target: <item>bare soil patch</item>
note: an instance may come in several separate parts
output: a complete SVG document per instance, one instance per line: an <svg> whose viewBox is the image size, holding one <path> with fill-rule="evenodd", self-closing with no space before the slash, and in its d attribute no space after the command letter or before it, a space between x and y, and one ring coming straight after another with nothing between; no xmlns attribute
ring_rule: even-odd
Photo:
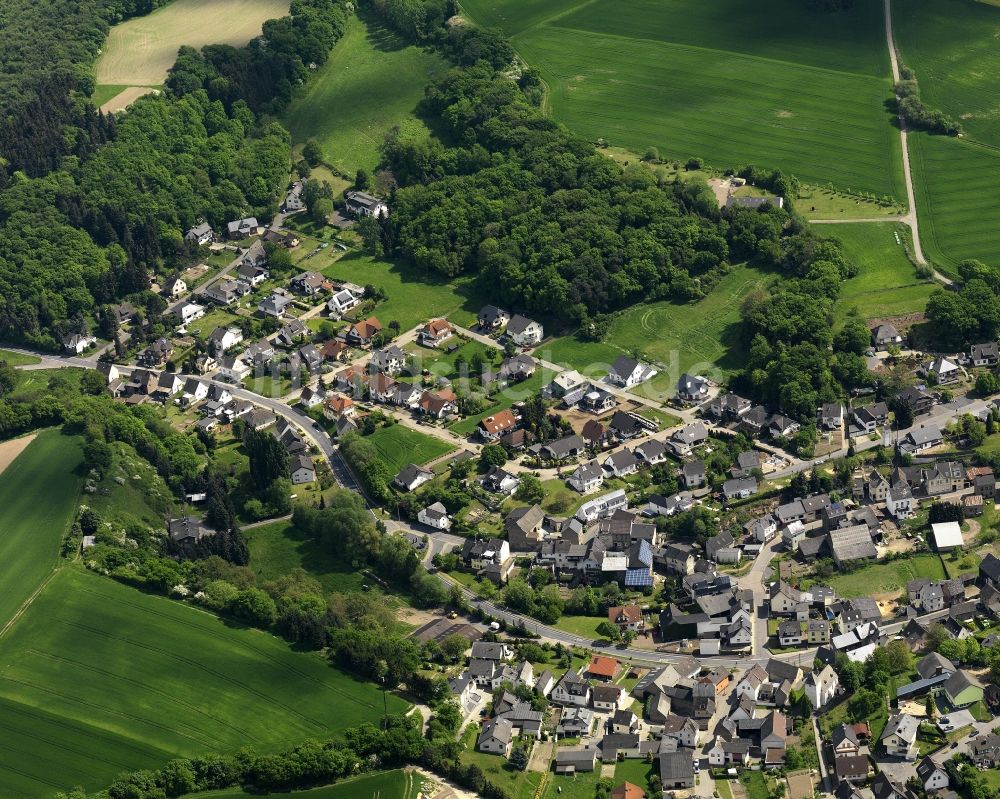
<svg viewBox="0 0 1000 799"><path fill-rule="evenodd" d="M6 469L27 447L35 439L36 433L0 443L0 474L3 474Z"/></svg>
<svg viewBox="0 0 1000 799"><path fill-rule="evenodd" d="M141 86L134 86L127 88L108 101L100 107L100 111L106 114L113 113L124 110L142 96L159 91L151 87Z"/></svg>

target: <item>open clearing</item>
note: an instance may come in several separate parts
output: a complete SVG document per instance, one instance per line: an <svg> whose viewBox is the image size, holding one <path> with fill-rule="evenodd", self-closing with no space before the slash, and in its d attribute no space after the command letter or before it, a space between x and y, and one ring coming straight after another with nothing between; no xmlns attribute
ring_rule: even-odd
<svg viewBox="0 0 1000 799"><path fill-rule="evenodd" d="M557 4L547 15L533 2L522 16L520 0L465 0L463 6L475 20L499 25L513 35L513 44L527 62L538 68L549 87L550 113L581 134L639 151L655 145L663 157L683 159L696 155L719 168L747 164L779 168L808 182L902 197L903 193L899 138L884 103L893 96L879 0L859 0L851 10L835 14L819 13L797 0L765 0L751 5L737 0L616 0Z"/></svg>
<svg viewBox="0 0 1000 799"><path fill-rule="evenodd" d="M860 266L858 275L844 282L836 308L837 319L841 322L851 308L857 308L862 318L867 319L921 312L925 309L927 298L938 285L932 281L919 279L913 266L907 258L902 246L896 243L894 234L898 231L901 241L906 241L907 230L902 225L886 222L826 226L815 232L841 241L849 258Z"/></svg>
<svg viewBox="0 0 1000 799"><path fill-rule="evenodd" d="M323 268L319 263L305 262L302 267L316 270L331 278L356 282L362 286L370 284L383 290L388 298L376 307L374 313L384 326L394 320L399 322L401 330L408 330L420 323L436 317L445 316L459 325L466 326L475 324L478 310L485 302L484 298L476 295L471 277L448 281L401 263L390 263L365 255L351 253Z"/></svg>
<svg viewBox="0 0 1000 799"><path fill-rule="evenodd" d="M336 169L352 176L359 167L371 171L379 161L379 149L387 133L397 125L405 138L424 138L429 131L414 113L427 85L446 71L447 65L443 58L427 50L406 44L383 26L351 16L346 24L344 35L333 49L327 62L310 81L307 91L299 95L291 105L284 119L294 141L300 143L312 138L319 143L325 160Z"/></svg>
<svg viewBox="0 0 1000 799"><path fill-rule="evenodd" d="M823 581L836 590L839 595L848 597L869 596L903 591L908 581L919 578L927 578L933 580L945 579L945 572L938 555L927 553L889 562L869 565L848 574L836 574Z"/></svg>
<svg viewBox="0 0 1000 799"><path fill-rule="evenodd" d="M712 373L719 377L741 367L743 342L740 333L740 304L749 293L766 285L767 276L759 270L738 264L722 278L708 296L694 303L682 305L666 302L636 305L626 310L613 321L603 343L580 342L570 335L542 345L537 354L546 360L572 367L591 377L601 376L607 373L613 360L622 353L634 354L658 365L664 380L677 379L681 372Z"/></svg>
<svg viewBox="0 0 1000 799"><path fill-rule="evenodd" d="M390 470L394 474L410 463L422 465L452 451L455 448L438 438L411 429L400 424L396 424L380 428L367 438L377 449L383 461Z"/></svg>
<svg viewBox="0 0 1000 799"><path fill-rule="evenodd" d="M360 776L328 786L290 793L284 792L273 794L248 794L240 790L205 792L191 795L192 799L245 799L250 796L280 796L295 799L368 799L373 796L382 799L416 799L419 791L420 776L414 773L401 770Z"/></svg>
<svg viewBox="0 0 1000 799"><path fill-rule="evenodd" d="M157 91L153 87L137 86L133 87L126 87L121 91L117 93L110 99L99 106L99 110L104 113L115 113L125 109L141 97Z"/></svg>
<svg viewBox="0 0 1000 799"><path fill-rule="evenodd" d="M103 577L63 567L0 643L0 713L5 721L0 733L0 796L43 796L79 783L92 790L105 785L120 771L162 765L172 757L238 749L250 745L267 751L336 732L382 715L382 699L376 687L355 680L326 664L320 655L294 653L283 641L263 632L235 627L213 615L165 598L147 595ZM405 703L390 695L390 713L405 709Z"/></svg>
<svg viewBox="0 0 1000 799"><path fill-rule="evenodd" d="M163 83L180 47L186 45L199 49L207 44L224 44L242 46L261 33L262 25L266 20L287 15L289 6L288 0L174 0L168 4L145 16L134 18L113 27L95 67L96 83L123 86L157 86Z"/></svg>
<svg viewBox="0 0 1000 799"><path fill-rule="evenodd" d="M0 593L0 629L5 625L51 572L57 562L60 542L75 513L82 483L80 472L82 453L78 439L50 430L38 434L0 476L0 561L3 565L3 589ZM23 439L3 445L14 450Z"/></svg>

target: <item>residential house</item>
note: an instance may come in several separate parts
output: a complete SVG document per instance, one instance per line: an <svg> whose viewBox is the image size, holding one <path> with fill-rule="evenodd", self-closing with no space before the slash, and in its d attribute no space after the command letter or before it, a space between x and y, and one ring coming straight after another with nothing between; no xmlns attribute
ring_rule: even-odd
<svg viewBox="0 0 1000 799"><path fill-rule="evenodd" d="M985 733L976 737L969 746L969 755L974 765L980 769L992 769L1000 767L1000 735L993 733Z"/></svg>
<svg viewBox="0 0 1000 799"><path fill-rule="evenodd" d="M685 751L659 753L658 762L661 781L664 792L694 787L695 781L694 766L691 754Z"/></svg>
<svg viewBox="0 0 1000 799"><path fill-rule="evenodd" d="M924 372L929 379L933 379L937 385L948 385L957 382L963 376L963 371L960 366L949 359L945 357L937 357L924 366Z"/></svg>
<svg viewBox="0 0 1000 799"><path fill-rule="evenodd" d="M488 442L492 442L497 440L505 434L515 429L517 425L517 419L513 412L509 409L504 409L490 416L486 417L479 422L477 429L480 438Z"/></svg>
<svg viewBox="0 0 1000 799"><path fill-rule="evenodd" d="M820 670L810 672L805 678L803 688L813 707L817 711L827 705L835 696L839 686L838 675L828 663Z"/></svg>
<svg viewBox="0 0 1000 799"><path fill-rule="evenodd" d="M803 641L802 622L796 619L788 619L779 623L777 633L780 646L784 647L788 647L801 645Z"/></svg>
<svg viewBox="0 0 1000 799"><path fill-rule="evenodd" d="M597 711L614 713L625 703L629 701L628 694L622 686L607 684L601 684L592 687L592 705Z"/></svg>
<svg viewBox="0 0 1000 799"><path fill-rule="evenodd" d="M582 494L587 494L600 489L603 484L604 476L604 469L595 461L590 461L579 465L567 480L568 484L577 491Z"/></svg>
<svg viewBox="0 0 1000 799"><path fill-rule="evenodd" d="M612 681L617 674L621 664L615 659L599 655L595 655L591 660L586 669L585 673L589 678L607 682Z"/></svg>
<svg viewBox="0 0 1000 799"><path fill-rule="evenodd" d="M944 684L943 692L949 703L955 708L963 708L983 700L984 695L984 689L977 679L962 669L957 669Z"/></svg>
<svg viewBox="0 0 1000 799"><path fill-rule="evenodd" d="M899 757L909 760L915 760L918 752L917 737L919 722L915 717L906 714L899 713L890 716L881 736L881 742L889 756Z"/></svg>
<svg viewBox="0 0 1000 799"><path fill-rule="evenodd" d="M694 555L690 547L682 544L669 544L659 552L659 558L668 571L678 574L685 575L694 573L695 560Z"/></svg>
<svg viewBox="0 0 1000 799"><path fill-rule="evenodd" d="M412 491L435 477L433 472L422 468L414 464L409 464L400 471L394 478L394 484L402 490L407 491Z"/></svg>
<svg viewBox="0 0 1000 799"><path fill-rule="evenodd" d="M680 473L680 479L686 489L690 490L702 486L706 480L706 474L705 465L702 460L694 460L683 463Z"/></svg>
<svg viewBox="0 0 1000 799"><path fill-rule="evenodd" d="M560 705L568 706L572 705L586 707L590 706L591 694L591 685L574 671L568 670L551 691L550 701Z"/></svg>
<svg viewBox="0 0 1000 799"><path fill-rule="evenodd" d="M708 431L704 423L699 421L688 425L675 432L671 437L670 441L670 445L677 455L683 456L689 454L692 449L706 443L709 437Z"/></svg>
<svg viewBox="0 0 1000 799"><path fill-rule="evenodd" d="M527 507L514 508L504 519L505 530L512 551L522 552L535 550L541 540L542 528L545 516L538 504Z"/></svg>
<svg viewBox="0 0 1000 799"><path fill-rule="evenodd" d="M727 480L723 483L722 492L725 499L729 501L746 498L756 493L758 488L757 480L753 477L741 477Z"/></svg>
<svg viewBox="0 0 1000 799"><path fill-rule="evenodd" d="M360 303L360 299L347 289L341 289L334 292L327 303L327 307L332 317L338 319L355 307Z"/></svg>
<svg viewBox="0 0 1000 799"><path fill-rule="evenodd" d="M787 438L792 436L800 430L801 426L796 420L779 413L773 413L768 421L768 433L773 438Z"/></svg>
<svg viewBox="0 0 1000 799"><path fill-rule="evenodd" d="M374 350L371 357L370 362L371 366L381 372L391 375L396 375L400 373L406 365L407 355L404 351L393 343L385 348Z"/></svg>
<svg viewBox="0 0 1000 799"><path fill-rule="evenodd" d="M831 637L831 625L829 621L825 619L810 619L806 622L807 636L807 643L811 645L816 645L829 644Z"/></svg>
<svg viewBox="0 0 1000 799"><path fill-rule="evenodd" d="M290 460L289 468L292 484L297 485L316 481L316 473L315 466L311 458L304 454L294 455Z"/></svg>
<svg viewBox="0 0 1000 799"><path fill-rule="evenodd" d="M239 281L244 283L254 289L270 277L270 271L262 265L255 262L247 263L247 256L237 269L237 276Z"/></svg>
<svg viewBox="0 0 1000 799"><path fill-rule="evenodd" d="M260 226L255 217L248 217L229 222L227 226L227 236L231 239L241 239L258 234Z"/></svg>
<svg viewBox="0 0 1000 799"><path fill-rule="evenodd" d="M885 499L886 504L886 508L889 514L896 519L906 519L913 515L915 501L911 490L908 484L903 481L898 481L888 489Z"/></svg>
<svg viewBox="0 0 1000 799"><path fill-rule="evenodd" d="M617 626L622 630L631 630L634 632L641 632L644 628L644 620L641 609L638 605L628 605L626 606L613 606L608 609L608 620Z"/></svg>
<svg viewBox="0 0 1000 799"><path fill-rule="evenodd" d="M293 298L280 290L276 290L258 304L257 309L262 315L280 319L284 317L287 307L293 302Z"/></svg>
<svg viewBox="0 0 1000 799"><path fill-rule="evenodd" d="M436 502L418 511L417 518L418 522L438 530L445 530L450 529L452 522L445 506L440 502Z"/></svg>
<svg viewBox="0 0 1000 799"><path fill-rule="evenodd" d="M550 442L542 446L540 452L543 458L555 461L560 461L579 456L585 451L586 447L585 443L581 437L574 434Z"/></svg>
<svg viewBox="0 0 1000 799"><path fill-rule="evenodd" d="M930 793L947 788L949 784L949 777L947 771L941 766L932 761L929 756L925 756L918 764L916 769L918 778L924 790Z"/></svg>
<svg viewBox="0 0 1000 799"><path fill-rule="evenodd" d="M596 747L589 746L577 748L570 748L562 747L557 749L555 757L554 768L556 774L563 775L572 775L578 773L591 772L595 770L598 753Z"/></svg>
<svg viewBox="0 0 1000 799"><path fill-rule="evenodd" d="M80 354L86 351L91 346L97 344L97 337L84 333L73 333L65 336L62 340L64 351L75 354Z"/></svg>
<svg viewBox="0 0 1000 799"><path fill-rule="evenodd" d="M165 281L162 290L164 296L175 299L183 295L189 289L186 283L179 275L174 274Z"/></svg>
<svg viewBox="0 0 1000 799"><path fill-rule="evenodd" d="M240 328L234 327L223 328L218 326L210 335L207 342L210 350L217 356L223 354L234 347L243 342L244 337Z"/></svg>
<svg viewBox="0 0 1000 799"><path fill-rule="evenodd" d="M202 222L186 230L185 241L192 242L200 246L212 242L215 234L212 227L206 222Z"/></svg>
<svg viewBox="0 0 1000 799"><path fill-rule="evenodd" d="M683 402L692 403L696 403L704 401L708 397L709 389L709 383L706 378L699 376L694 376L684 373L678 381L676 394L678 399Z"/></svg>
<svg viewBox="0 0 1000 799"><path fill-rule="evenodd" d="M636 457L640 459L642 463L652 465L666 461L667 450L663 443L655 439L649 439L638 444L633 451Z"/></svg>
<svg viewBox="0 0 1000 799"><path fill-rule="evenodd" d="M295 292L302 295L310 297L318 294L330 285L327 279L322 275L318 273L310 271L306 271L295 276L289 281L289 287Z"/></svg>
<svg viewBox="0 0 1000 799"><path fill-rule="evenodd" d="M989 342L985 343L977 344L972 345L970 349L969 361L973 367L995 367L1000 361L1000 353L997 342Z"/></svg>
<svg viewBox="0 0 1000 799"><path fill-rule="evenodd" d="M902 344L903 338L898 331L892 324L884 323L871 328L872 343L877 350L884 350L889 346Z"/></svg>
<svg viewBox="0 0 1000 799"><path fill-rule="evenodd" d="M842 428L844 420L844 406L840 403L826 403L821 406L818 413L818 423L821 428L827 430L838 430Z"/></svg>
<svg viewBox="0 0 1000 799"><path fill-rule="evenodd" d="M538 322L518 314L510 318L507 324L506 334L517 346L533 346L540 343L544 336L543 326Z"/></svg>
<svg viewBox="0 0 1000 799"><path fill-rule="evenodd" d="M425 346L434 348L439 346L445 341L452 337L454 333L452 326L444 319L435 319L430 321L421 328L418 334L418 339L419 343Z"/></svg>
<svg viewBox="0 0 1000 799"><path fill-rule="evenodd" d="M387 204L382 200L366 192L350 190L345 192L345 207L348 212L356 217L386 218L390 214Z"/></svg>
<svg viewBox="0 0 1000 799"><path fill-rule="evenodd" d="M505 326L510 321L510 315L508 311L502 309L492 305L486 305L478 311L477 318L478 325L481 330L496 330Z"/></svg>
<svg viewBox="0 0 1000 799"><path fill-rule="evenodd" d="M573 705L562 708L556 728L556 738L577 737L583 737L590 734L594 726L594 714L592 710L586 707Z"/></svg>
<svg viewBox="0 0 1000 799"><path fill-rule="evenodd" d="M632 387L650 379L658 373L656 369L635 359L625 355L621 355L616 358L608 375L608 380L616 385L626 388Z"/></svg>
<svg viewBox="0 0 1000 799"><path fill-rule="evenodd" d="M481 479L481 484L485 490L494 493L509 495L515 491L519 481L517 476L505 470L501 467L493 465Z"/></svg>
<svg viewBox="0 0 1000 799"><path fill-rule="evenodd" d="M914 417L930 412L934 403L934 397L927 392L915 387L907 387L897 394L896 399L906 405L909 409Z"/></svg>
<svg viewBox="0 0 1000 799"><path fill-rule="evenodd" d="M511 719L501 718L494 718L485 722L477 741L477 750L508 757L512 749L513 733L513 725Z"/></svg>
<svg viewBox="0 0 1000 799"><path fill-rule="evenodd" d="M236 302L243 294L243 290L237 281L226 278L217 281L204 290L203 296L215 303L224 306L229 306Z"/></svg>
<svg viewBox="0 0 1000 799"><path fill-rule="evenodd" d="M380 321L373 316L366 319L350 325L347 329L345 336L348 343L354 346L369 346L376 335L383 329Z"/></svg>
<svg viewBox="0 0 1000 799"><path fill-rule="evenodd" d="M632 451L623 448L606 458L603 464L604 470L614 477L624 477L636 473L638 470L639 461Z"/></svg>

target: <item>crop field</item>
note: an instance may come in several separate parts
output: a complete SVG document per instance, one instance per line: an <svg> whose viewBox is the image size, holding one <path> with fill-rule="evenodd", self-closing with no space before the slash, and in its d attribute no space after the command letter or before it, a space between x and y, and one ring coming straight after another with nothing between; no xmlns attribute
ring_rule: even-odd
<svg viewBox="0 0 1000 799"><path fill-rule="evenodd" d="M808 182L899 197L903 192L898 137L884 103L892 96L881 4L875 0L860 0L851 11L823 15L794 0L768 0L750 5L739 0L630 0L560 3L547 18L535 3L522 15L519 0L465 0L464 7L473 19L497 24L512 34L515 47L528 63L539 69L549 88L549 112L577 132L640 152L655 145L663 158L682 159L698 155L717 168L750 164L779 168Z"/></svg>
<svg viewBox="0 0 1000 799"><path fill-rule="evenodd" d="M209 613L160 597L146 595L106 578L73 568L63 568L0 642L0 708L5 722L0 732L0 796L36 798L79 783L92 790L105 785L120 771L162 765L172 757L238 749L249 744L267 752L312 737L323 737L382 715L382 699L376 687L358 682L326 664L319 655L296 653L271 634L236 627ZM389 696L390 712L404 709L403 701Z"/></svg>
<svg viewBox="0 0 1000 799"><path fill-rule="evenodd" d="M851 308L857 308L862 318L867 319L921 312L925 309L927 297L938 286L932 281L918 279L915 268L907 258L901 244L897 244L894 234L898 231L901 241L906 241L906 227L888 222L822 226L817 232L843 242L846 254L861 268L858 275L844 282L837 305L837 317L841 322Z"/></svg>
<svg viewBox="0 0 1000 799"><path fill-rule="evenodd" d="M278 796L298 799L417 799L422 781L418 774L401 770L365 775L339 782L329 786L291 793L284 792L276 794L248 794L240 790L205 792L191 795L191 799L245 799L250 796Z"/></svg>
<svg viewBox="0 0 1000 799"><path fill-rule="evenodd" d="M397 320L404 331L432 318L446 316L457 324L465 326L475 324L477 312L486 300L476 294L470 277L446 282L405 264L382 261L367 255L350 253L324 268L314 265L308 266L331 278L351 281L363 286L370 284L383 290L389 298L376 307L375 314L385 327L392 320Z"/></svg>
<svg viewBox="0 0 1000 799"><path fill-rule="evenodd" d="M82 456L79 440L52 430L43 432L0 474L0 561L3 565L3 589L0 593L0 630L5 625L51 572L57 562L60 542L75 514L82 483L80 471Z"/></svg>
<svg viewBox="0 0 1000 799"><path fill-rule="evenodd" d="M966 135L970 138L1000 146L1000 98L997 93L996 77L1000 72L1000 49L995 45L1000 34L1000 7L973 0L908 0L894 16L894 31L903 62L915 71L924 102L934 108L938 108L960 120Z"/></svg>
<svg viewBox="0 0 1000 799"><path fill-rule="evenodd" d="M929 256L947 270L952 269L963 259L974 258L991 264L1000 263L1000 240L995 233L1000 227L1000 204L997 200L996 176L1000 173L1000 151L970 142L920 133L909 135L910 149L922 244Z"/></svg>
<svg viewBox="0 0 1000 799"><path fill-rule="evenodd" d="M684 371L726 373L740 368L743 344L740 333L740 304L748 294L766 284L767 276L758 270L741 265L732 268L708 296L694 303L683 305L666 302L637 305L625 311L614 320L604 342L597 343L581 342L573 337L565 337L544 345L538 353L543 359L572 367L591 377L601 376L607 373L614 358L623 353L634 354L656 364L664 375L676 378Z"/></svg>
<svg viewBox="0 0 1000 799"><path fill-rule="evenodd" d="M241 46L260 34L262 25L266 20L287 15L289 6L288 0L175 0L145 16L133 18L113 27L95 67L96 84L127 86L160 86L176 59L178 49L183 45L199 48L209 44L225 44Z"/></svg>
<svg viewBox="0 0 1000 799"><path fill-rule="evenodd" d="M394 474L410 463L422 465L450 452L455 448L443 440L398 424L380 428L367 438L375 447L390 470Z"/></svg>
<svg viewBox="0 0 1000 799"><path fill-rule="evenodd" d="M425 87L448 69L445 60L429 50L406 44L384 27L351 16L346 26L344 35L333 49L328 60L311 80L307 90L296 98L284 119L296 143L313 138L320 145L324 158L332 167L352 176L359 167L371 171L379 162L379 149L387 133L397 125L404 137L427 137L428 129L415 115L416 106L423 97Z"/></svg>

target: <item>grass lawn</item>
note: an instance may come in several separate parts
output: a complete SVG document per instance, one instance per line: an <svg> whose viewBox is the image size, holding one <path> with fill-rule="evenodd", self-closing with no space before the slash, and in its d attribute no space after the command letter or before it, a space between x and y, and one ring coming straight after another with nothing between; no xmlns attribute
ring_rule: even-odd
<svg viewBox="0 0 1000 799"><path fill-rule="evenodd" d="M503 788L511 799L534 799L536 790L545 775L537 772L526 771L522 772L508 767L505 759L499 756L476 751L475 747L479 726L474 723L468 726L462 739L467 747L460 757L462 764L475 764L482 770L487 780ZM593 789L588 797L593 797Z"/></svg>
<svg viewBox="0 0 1000 799"><path fill-rule="evenodd" d="M390 321L397 320L404 331L432 318L446 316L460 325L466 326L475 322L478 310L485 302L474 290L471 277L448 282L401 263L396 264L376 259L369 255L349 253L324 267L320 266L320 257L310 267L334 279L351 281L363 286L370 284L383 290L389 298L377 306L374 313L386 327Z"/></svg>
<svg viewBox="0 0 1000 799"><path fill-rule="evenodd" d="M544 799L594 799L601 771L599 764L594 772L581 773L571 776L566 776L550 774L544 795Z"/></svg>
<svg viewBox="0 0 1000 799"><path fill-rule="evenodd" d="M472 371L471 362L477 353L482 359L485 365L492 365L493 370L497 368L503 357L503 352L474 340L461 341L458 337L453 337L440 348L429 348L416 344L408 345L405 349L413 358L414 365L429 372L436 377L445 377L453 380L462 378L469 379L478 377L479 373ZM459 345L458 349L448 354L444 348L454 343ZM461 373L455 366L460 358L464 359L465 365Z"/></svg>
<svg viewBox="0 0 1000 799"><path fill-rule="evenodd" d="M537 353L543 358L575 369L590 377L599 377L607 373L613 360L622 353L631 354L655 364L660 372L676 380L681 372L708 373L721 377L742 367L744 342L740 327L740 304L747 294L765 285L768 276L758 270L738 264L722 278L708 296L694 303L682 305L666 302L635 305L615 318L603 343L580 342L572 335L544 344Z"/></svg>
<svg viewBox="0 0 1000 799"><path fill-rule="evenodd" d="M284 642L264 632L242 628L180 602L146 594L79 569L64 566L0 643L0 712L5 720L0 736L0 748L7 754L0 764L0 796L45 796L77 784L96 791L121 771L162 766L170 758L218 751L233 752L246 745L270 752L309 738L321 738L382 715L382 698L376 686L359 682L328 665L319 654L296 654ZM405 703L390 695L391 713L405 709Z"/></svg>
<svg viewBox="0 0 1000 799"><path fill-rule="evenodd" d="M489 406L481 413L469 416L449 426L450 430L458 435L467 436L473 433L482 419L508 408L518 402L524 401L536 393L542 388L548 377L543 369L536 369L535 373L526 380L511 385L494 395L495 402Z"/></svg>
<svg viewBox="0 0 1000 799"><path fill-rule="evenodd" d="M366 799L370 797L379 797L379 799L416 799L420 790L421 780L420 775L400 770L369 774L342 781L332 785L293 793L283 792L275 794L246 793L242 790L205 792L188 795L193 799L244 799L250 796L277 796L307 799Z"/></svg>
<svg viewBox="0 0 1000 799"><path fill-rule="evenodd" d="M285 377L278 377L277 379L273 376L268 374L264 374L259 376L249 376L243 380L243 387L251 391L264 397L275 398L280 398L287 394L292 390L293 384L292 379Z"/></svg>
<svg viewBox="0 0 1000 799"><path fill-rule="evenodd" d="M761 771L745 771L740 780L745 789L748 799L768 799L771 795L768 789L768 779Z"/></svg>
<svg viewBox="0 0 1000 799"><path fill-rule="evenodd" d="M899 232L901 241L906 241L901 225L887 222L813 227L813 231L841 241L849 258L859 266L859 274L844 282L836 308L838 321L842 321L850 309L856 308L864 320L919 312L925 310L927 297L938 286L934 281L919 280L914 267L907 258L901 245L896 243L895 233Z"/></svg>
<svg viewBox="0 0 1000 799"><path fill-rule="evenodd" d="M3 565L3 589L0 593L0 628L6 623L46 578L57 563L61 539L75 515L82 485L82 455L79 439L63 435L55 429L41 432L0 476L0 561Z"/></svg>
<svg viewBox="0 0 1000 799"><path fill-rule="evenodd" d="M277 521L272 523L243 530L251 555L250 565L261 583L285 575L298 568L305 570L319 581L327 592L344 592L361 591L363 584L369 583L373 591L379 590L377 584L366 578L364 574L331 554L328 547L306 535L289 521Z"/></svg>
<svg viewBox="0 0 1000 799"><path fill-rule="evenodd" d="M655 773L658 775L658 769L655 764L647 763L641 759L629 759L617 763L615 768L614 781L616 785L624 781L628 781L648 791L648 777Z"/></svg>
<svg viewBox="0 0 1000 799"><path fill-rule="evenodd" d="M238 325L239 317L230 310L210 303L204 316L188 324L188 330L191 335L202 341L206 340L217 327L228 327Z"/></svg>
<svg viewBox="0 0 1000 799"><path fill-rule="evenodd" d="M225 44L241 46L260 34L263 21L287 15L289 7L289 0L217 0L207 3L202 0L175 0L149 14L133 18L113 27L95 67L95 81L101 85L154 86L162 83L176 60L178 49L184 44L199 50L207 44Z"/></svg>
<svg viewBox="0 0 1000 799"><path fill-rule="evenodd" d="M983 201L989 197L996 197L995 175L1000 171L1000 151L968 141L918 133L909 136L910 149L922 244L928 255L946 271L952 270L961 260L972 258L991 263L1000 262L1000 243L995 232L1000 226L1000 203Z"/></svg>
<svg viewBox="0 0 1000 799"><path fill-rule="evenodd" d="M865 596L904 590L907 582L917 578L928 578L932 580L944 580L945 574L939 557L935 554L926 553L886 563L876 563L847 574L836 574L825 581L842 596L850 597Z"/></svg>
<svg viewBox="0 0 1000 799"><path fill-rule="evenodd" d="M607 621L606 617L562 615L554 626L560 629L586 638L594 639L602 637L597 632L597 628L602 622Z"/></svg>
<svg viewBox="0 0 1000 799"><path fill-rule="evenodd" d="M444 74L448 67L444 59L431 50L407 44L382 25L350 15L343 36L332 50L328 60L310 81L306 91L296 97L284 119L296 143L315 138L320 146L325 160L334 168L352 176L358 168L372 171L379 162L379 149L387 133L398 126L403 137L409 139L428 137L428 129L415 115L417 104L423 99L425 87Z"/></svg>
<svg viewBox="0 0 1000 799"><path fill-rule="evenodd" d="M40 359L35 356L18 353L3 349L0 349L0 361L5 361L8 365L16 367L26 365L31 365L40 363Z"/></svg>
<svg viewBox="0 0 1000 799"><path fill-rule="evenodd" d="M654 145L665 159L685 159L695 155L718 167L754 165L781 168L806 182L896 196L903 195L899 140L884 104L893 95L880 2L866 0L839 14L823 13L797 0L766 0L752 5L736 0L602 0L559 3L546 14L532 3L523 22L522 0L467 0L462 6L478 22L495 21L513 37L513 44L526 61L539 69L549 89L550 114L583 135L641 152ZM829 131L839 132L834 142Z"/></svg>
<svg viewBox="0 0 1000 799"><path fill-rule="evenodd" d="M392 474L394 474L410 463L422 465L454 450L453 446L440 439L398 424L380 428L367 438L376 448Z"/></svg>

